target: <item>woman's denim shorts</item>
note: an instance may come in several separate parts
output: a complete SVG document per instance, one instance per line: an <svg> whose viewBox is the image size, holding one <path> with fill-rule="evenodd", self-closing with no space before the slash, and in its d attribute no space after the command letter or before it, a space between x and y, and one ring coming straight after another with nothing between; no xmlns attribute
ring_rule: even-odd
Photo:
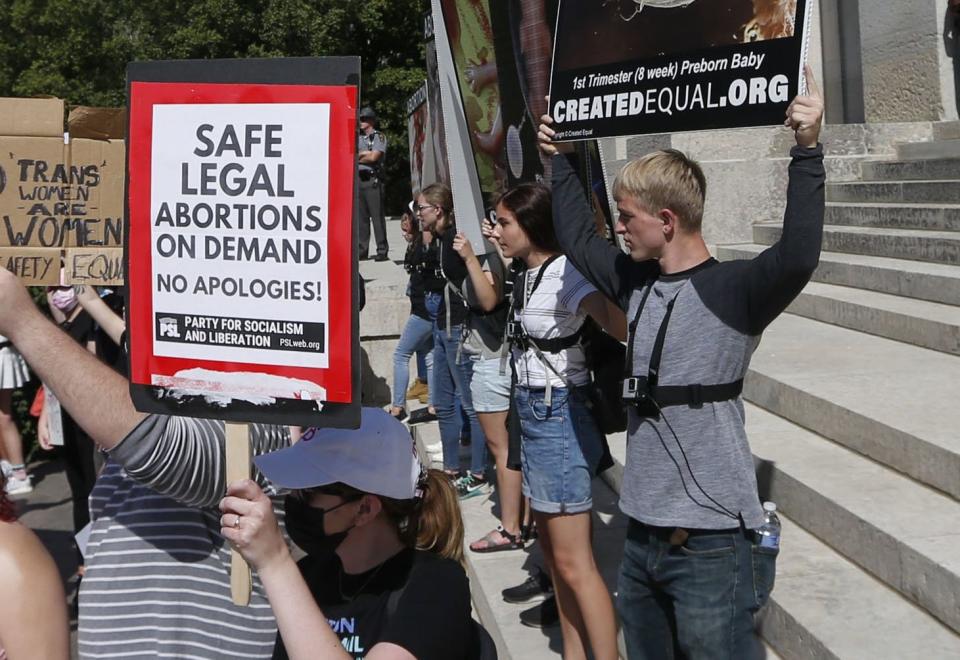
<svg viewBox="0 0 960 660"><path fill-rule="evenodd" d="M484 413L505 412L509 410L509 402L511 379L511 373L509 359L506 363L505 374L500 374L500 357L484 358L478 355L468 357L473 361L473 374L470 387L474 409L476 413Z"/></svg>
<svg viewBox="0 0 960 660"><path fill-rule="evenodd" d="M562 513L571 514L589 511L592 507L591 483L602 455L602 438L594 420L586 406L586 391L579 388L572 393L565 388L552 388L550 407L544 404L545 389L518 386L514 391L522 435L521 454L523 494L530 498L532 510L553 514Z"/></svg>

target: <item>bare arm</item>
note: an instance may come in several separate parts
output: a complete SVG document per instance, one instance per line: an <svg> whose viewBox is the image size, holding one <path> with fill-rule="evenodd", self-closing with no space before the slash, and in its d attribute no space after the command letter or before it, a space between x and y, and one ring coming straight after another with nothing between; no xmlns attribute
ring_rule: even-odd
<svg viewBox="0 0 960 660"><path fill-rule="evenodd" d="M485 272L482 267L469 242L462 233L457 233L453 243L453 248L463 260L481 308L484 312L490 312L496 307L500 300L500 287L502 283L498 282L491 272Z"/></svg>
<svg viewBox="0 0 960 660"><path fill-rule="evenodd" d="M626 341L627 335L627 322L623 311L605 296L597 291L586 296L580 303L580 309L584 311L598 323L606 332L619 341Z"/></svg>
<svg viewBox="0 0 960 660"><path fill-rule="evenodd" d="M28 528L18 523L0 523L0 581L6 594L17 594L16 598L0 598L0 648L4 649L11 660L23 658L41 658L53 660L66 660L70 657L68 624L64 593L56 566L39 540Z"/></svg>
<svg viewBox="0 0 960 660"><path fill-rule="evenodd" d="M293 559L277 525L271 501L253 481L245 480L231 483L220 507L224 514L221 520L221 532L257 571L271 605L287 654L292 659L350 660L352 656L345 651L337 635L333 632ZM384 643L373 646L366 657L376 660L416 660L409 652L397 645ZM243 517L239 528L232 526L238 514Z"/></svg>
<svg viewBox="0 0 960 660"><path fill-rule="evenodd" d="M359 163L370 165L375 164L383 157L383 152L374 150L372 151L360 151L358 154Z"/></svg>
<svg viewBox="0 0 960 660"><path fill-rule="evenodd" d="M75 288L80 304L90 315L98 325L111 339L115 343L119 345L123 333L125 329L125 321L112 310L97 293L95 287L84 285L77 285Z"/></svg>
<svg viewBox="0 0 960 660"><path fill-rule="evenodd" d="M84 430L103 448L112 449L129 434L146 416L136 411L129 396L127 381L46 319L35 306L20 282L8 271L0 268L0 333L10 338L41 380L51 388L63 406Z"/></svg>

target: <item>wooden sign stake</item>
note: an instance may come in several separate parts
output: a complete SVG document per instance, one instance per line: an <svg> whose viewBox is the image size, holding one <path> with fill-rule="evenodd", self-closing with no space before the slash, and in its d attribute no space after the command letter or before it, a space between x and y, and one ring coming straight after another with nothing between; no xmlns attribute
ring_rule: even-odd
<svg viewBox="0 0 960 660"><path fill-rule="evenodd" d="M228 423L226 425L226 482L229 483L250 477L251 455L248 424ZM231 548L231 593L234 604L244 607L249 605L252 586L252 581L250 567L237 550Z"/></svg>

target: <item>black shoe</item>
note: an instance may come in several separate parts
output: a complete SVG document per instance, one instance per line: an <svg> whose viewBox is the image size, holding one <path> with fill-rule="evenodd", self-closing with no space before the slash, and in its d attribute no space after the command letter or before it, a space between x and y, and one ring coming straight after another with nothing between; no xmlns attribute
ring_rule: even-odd
<svg viewBox="0 0 960 660"><path fill-rule="evenodd" d="M535 574L530 576L526 581L519 585L505 589L501 593L504 601L508 603L528 603L541 601L553 595L553 587L550 578L545 572L538 570Z"/></svg>
<svg viewBox="0 0 960 660"><path fill-rule="evenodd" d="M545 628L557 625L559 621L559 615L555 596L552 596L539 604L529 609L522 611L519 616L521 623L526 626L534 628Z"/></svg>
<svg viewBox="0 0 960 660"><path fill-rule="evenodd" d="M409 420L408 424L412 425L434 421L437 419L436 413L430 412L428 408L423 408L412 411L409 416Z"/></svg>
<svg viewBox="0 0 960 660"><path fill-rule="evenodd" d="M395 417L398 421L402 421L408 417L406 411L402 408L400 408L398 413L394 414L395 413L390 412L391 416Z"/></svg>
<svg viewBox="0 0 960 660"><path fill-rule="evenodd" d="M379 262L388 261L390 257L386 254L378 254L374 259L374 261Z"/></svg>

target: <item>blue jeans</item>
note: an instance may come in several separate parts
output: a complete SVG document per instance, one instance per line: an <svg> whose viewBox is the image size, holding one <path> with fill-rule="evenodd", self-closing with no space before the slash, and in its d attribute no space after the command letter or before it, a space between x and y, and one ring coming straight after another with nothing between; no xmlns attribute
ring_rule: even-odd
<svg viewBox="0 0 960 660"><path fill-rule="evenodd" d="M430 385L432 389L432 398L438 419L443 451L444 470L455 471L460 470L460 437L463 421L457 409L457 398L469 422L471 431L471 473L484 474L487 458L486 441L473 407L470 386L473 364L468 354L462 354L458 364L457 355L462 326L452 326L449 334L433 323L433 375Z"/></svg>
<svg viewBox="0 0 960 660"><path fill-rule="evenodd" d="M405 396L409 382L409 364L411 356L417 352L419 362L420 355L427 356L432 347L433 339L433 322L411 314L406 323L394 353L393 388L393 406L401 408L405 407Z"/></svg>
<svg viewBox="0 0 960 660"><path fill-rule="evenodd" d="M592 481L603 453L602 440L594 419L584 403L585 393L581 387L570 393L566 388L552 388L550 405L545 404L545 389L516 386L514 393L522 437L521 446L522 486L523 494L530 499L531 508L535 511L552 514L574 514L589 511L592 507Z"/></svg>
<svg viewBox="0 0 960 660"><path fill-rule="evenodd" d="M777 552L758 546L752 538L753 534L739 529L694 531L681 546L669 543L673 529L647 526L630 518L618 582L617 609L621 618L628 657L632 660L654 660L680 658L691 660L754 660L765 655L755 631L754 616L767 601L774 584Z"/></svg>

